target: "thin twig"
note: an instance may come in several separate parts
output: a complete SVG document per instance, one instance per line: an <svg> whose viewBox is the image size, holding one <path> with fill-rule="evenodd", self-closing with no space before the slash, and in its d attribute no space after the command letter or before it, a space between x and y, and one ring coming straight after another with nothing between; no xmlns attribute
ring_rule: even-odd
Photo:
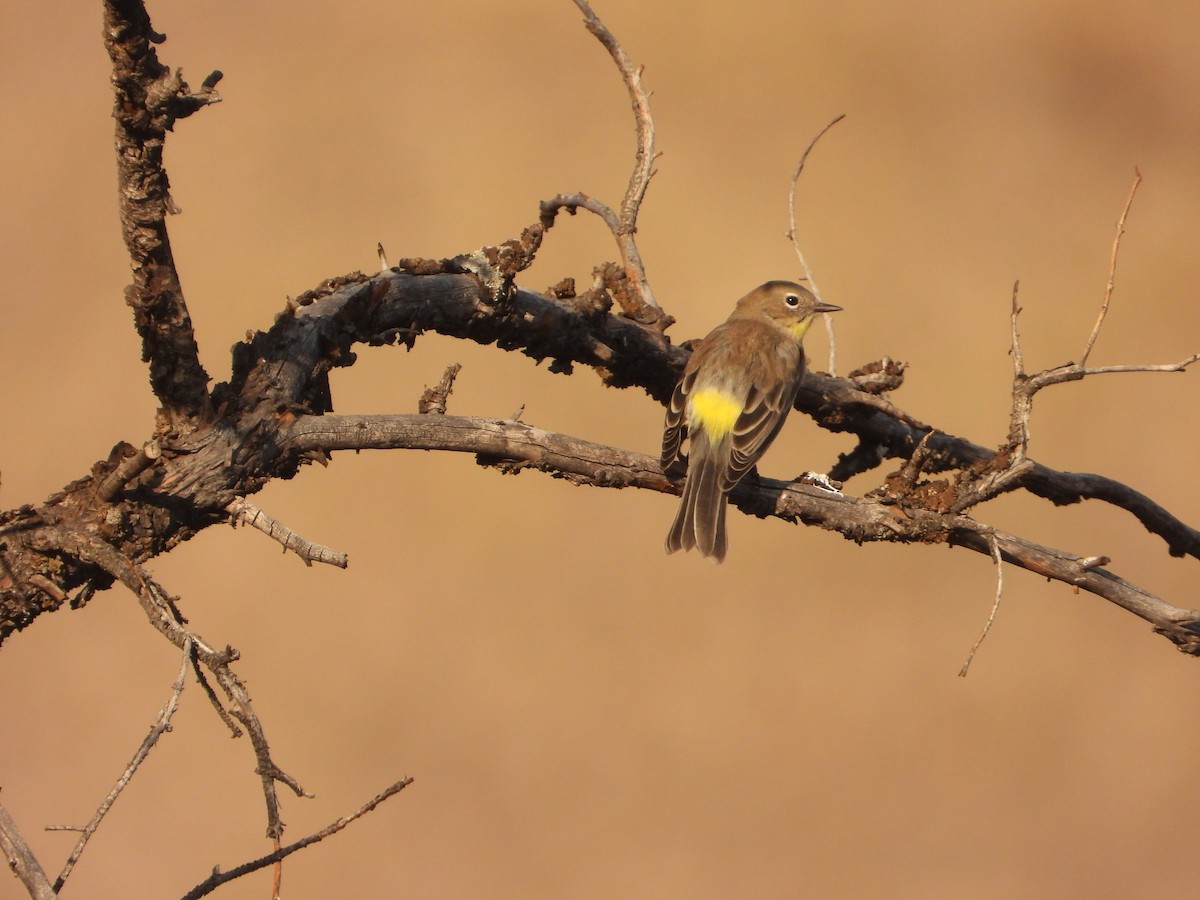
<svg viewBox="0 0 1200 900"><path fill-rule="evenodd" d="M282 887L283 857L276 859L272 867L272 900L280 900ZM281 848L281 839L277 837L273 840L274 848L274 852L278 853Z"/></svg>
<svg viewBox="0 0 1200 900"><path fill-rule="evenodd" d="M1200 360L1200 354L1193 354L1179 362L1164 364L1128 364L1081 368L1081 374L1085 376L1116 373L1131 373L1184 372L1190 366Z"/></svg>
<svg viewBox="0 0 1200 900"><path fill-rule="evenodd" d="M91 820L83 829L80 837L54 884L55 893L60 892L89 841L100 825L103 819L162 735L170 730L170 722L177 708L186 683L186 676L191 660L193 646L191 640L187 639L183 648L183 657L178 675L171 688L171 693L149 732L112 789L97 809Z"/></svg>
<svg viewBox="0 0 1200 900"><path fill-rule="evenodd" d="M638 212L654 172L655 148L654 126L649 104L649 97L641 84L642 68L634 64L617 39L594 12L587 0L573 0L583 14L586 27L606 48L616 64L628 91L635 118L637 139L636 162L622 203L620 221L622 231L630 233L635 232Z"/></svg>
<svg viewBox="0 0 1200 900"><path fill-rule="evenodd" d="M818 131L801 154L791 180L788 198L789 216L789 229L786 235L791 242L800 262L806 282L813 283L812 273L798 241L796 209L796 201L798 182L809 155L823 135L846 116L842 113L838 115Z"/></svg>
<svg viewBox="0 0 1200 900"><path fill-rule="evenodd" d="M267 837L281 837L284 827L275 783L283 783L298 796L310 796L296 779L278 767L271 755L264 728L254 708L248 691L229 665L239 656L231 647L219 652L184 625L173 602L162 588L110 544L93 535L71 531L62 534L61 543L64 550L100 568L133 592L154 627L181 650L191 641L191 656L211 673L231 703L228 714L243 726L250 739L256 761L255 773L259 775L266 807Z"/></svg>
<svg viewBox="0 0 1200 900"><path fill-rule="evenodd" d="M619 214L601 201L581 193L564 193L541 203L540 220L543 230L551 227L559 210L565 208L572 214L580 207L601 217L612 232L621 255L624 272L638 301L653 311L659 308L651 290L635 237L640 207L655 171L653 167L656 158L654 126L649 104L649 95L642 86L642 69L634 64L617 39L591 8L587 0L572 0L583 14L586 27L604 46L616 64L629 95L634 115L637 140L635 162ZM625 310L637 319L651 321L661 317L656 314L643 316L638 308Z"/></svg>
<svg viewBox="0 0 1200 900"><path fill-rule="evenodd" d="M1085 367L1077 363L1070 363L1043 371L1031 376L1026 376L1017 382L1019 390L1025 394L1030 403L1034 394L1047 387L1067 382L1079 381L1089 376L1107 374L1152 373L1168 373L1183 372L1200 360L1200 352L1175 363L1159 364L1124 364L1096 367Z"/></svg>
<svg viewBox="0 0 1200 900"><path fill-rule="evenodd" d="M988 541L992 557L996 566L997 578L995 598L988 619L958 673L960 677L966 677L970 666L979 648L989 632L996 617L1003 590L1003 563L999 543L994 533L988 535Z"/></svg>
<svg viewBox="0 0 1200 900"><path fill-rule="evenodd" d="M1013 377L1008 446L1013 451L1014 459L1024 459L1027 455L1029 440L1029 423L1032 411L1032 398L1037 389L1031 390L1025 370L1018 323L1021 310L1018 299L1019 289L1019 279L1013 283L1010 314L1011 342L1010 351L1013 361Z"/></svg>
<svg viewBox="0 0 1200 900"><path fill-rule="evenodd" d="M276 782L284 784L298 796L311 797L295 779L278 767L271 756L265 730L254 708L248 691L229 665L238 655L231 647L219 652L208 645L196 634L183 626L170 599L160 586L134 565L128 573L118 568L116 574L129 587L128 575L139 587L134 590L142 601L143 609L152 615L152 623L166 636L181 647L189 638L194 646L193 652L212 674L232 704L228 714L241 723L249 737L257 763L255 772L259 775L267 814L267 837L282 836L284 825L281 817ZM156 622L153 617L156 612L159 617Z"/></svg>
<svg viewBox="0 0 1200 900"><path fill-rule="evenodd" d="M1025 375L1024 365L1018 325L1018 321L1021 310L1018 300L1019 286L1019 280L1015 280L1012 287L1010 321L1011 327L1011 344L1010 351L1013 358L1014 377L1018 379Z"/></svg>
<svg viewBox="0 0 1200 900"><path fill-rule="evenodd" d="M218 716L229 731L232 738L239 738L245 733L222 703L205 672L205 668L193 646L192 661L192 667L198 683Z"/></svg>
<svg viewBox="0 0 1200 900"><path fill-rule="evenodd" d="M1108 278L1100 311L1097 320L1089 337L1079 363L1080 367L1085 365L1095 343L1108 312L1115 284L1118 255L1126 221L1135 195L1142 180L1140 172L1135 167L1135 177L1117 225L1111 252Z"/></svg>
<svg viewBox="0 0 1200 900"><path fill-rule="evenodd" d="M1089 376L1108 374L1150 373L1167 373L1184 372L1200 360L1200 352L1174 363L1158 364L1121 364L1088 368L1082 362L1065 364L1030 375L1025 372L1017 323L1020 310L1017 301L1017 287L1019 283L1014 284L1011 317L1012 339L1011 351L1014 362L1013 398L1008 446L1015 452L1012 458L1014 464L1025 458L1028 449L1033 397L1044 388L1062 383L1082 380ZM1088 348L1089 353L1103 319L1107 304L1098 321Z"/></svg>
<svg viewBox="0 0 1200 900"><path fill-rule="evenodd" d="M316 562L332 565L344 569L348 567L348 554L307 540L262 510L244 497L237 497L224 508L235 525L240 521L264 533L282 545L285 551L290 550L295 553L309 566Z"/></svg>
<svg viewBox="0 0 1200 900"><path fill-rule="evenodd" d="M823 127L812 139L802 153L791 180L788 199L789 215L789 229L787 233L804 273L804 279L808 284L814 295L820 299L820 294L810 267L799 244L797 229L796 210L796 199L798 182L809 154L824 134L845 117L844 113L838 115ZM836 375L836 343L832 316L826 312L823 316L829 345L829 357L828 370L830 374Z"/></svg>
<svg viewBox="0 0 1200 900"><path fill-rule="evenodd" d="M380 804L406 787L413 782L413 778L405 778L388 787L350 815L339 819L317 832L271 853L238 866L226 872L215 871L204 881L198 884L184 895L182 900L195 900L210 893L218 887L232 880L275 863L297 851L339 832L352 822L370 812Z"/></svg>

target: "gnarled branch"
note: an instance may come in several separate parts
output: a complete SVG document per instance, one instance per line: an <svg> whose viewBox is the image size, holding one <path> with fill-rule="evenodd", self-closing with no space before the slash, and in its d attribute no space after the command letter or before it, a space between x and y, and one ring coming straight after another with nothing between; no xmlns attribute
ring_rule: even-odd
<svg viewBox="0 0 1200 900"><path fill-rule="evenodd" d="M206 78L200 91L193 93L180 75L160 63L153 45L165 39L154 31L141 0L105 0L104 40L112 63L121 227L132 265L133 282L125 291L143 346L143 360L149 363L152 388L161 403L168 426L187 429L204 424L212 417L207 394L208 376L199 360L198 349L167 233L166 215L177 211L169 193L169 182L161 159L166 136L176 121L221 98L213 91L222 74L216 71Z"/></svg>

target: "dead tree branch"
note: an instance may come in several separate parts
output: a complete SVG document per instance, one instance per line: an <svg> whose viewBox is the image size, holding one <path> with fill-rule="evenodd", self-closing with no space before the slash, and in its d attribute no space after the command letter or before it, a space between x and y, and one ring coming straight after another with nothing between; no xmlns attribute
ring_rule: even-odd
<svg viewBox="0 0 1200 900"><path fill-rule="evenodd" d="M309 566L317 562L345 569L349 564L348 554L307 540L243 497L237 497L226 508L230 516L230 520L235 526L240 522L262 532L282 545L285 551L290 550L298 556Z"/></svg>
<svg viewBox="0 0 1200 900"><path fill-rule="evenodd" d="M207 77L198 92L193 92L179 74L160 63L153 45L165 39L151 28L150 19L141 0L105 0L104 40L112 63L121 227L131 261L133 280L125 298L134 311L135 322L143 343L143 358L149 365L152 388L162 405L166 425L185 430L203 425L212 418L207 389L209 379L199 359L198 349L166 229L166 215L178 211L171 198L162 156L167 133L173 129L175 122L220 99L214 89L223 75L215 71Z"/></svg>
<svg viewBox="0 0 1200 900"><path fill-rule="evenodd" d="M540 224L545 229L552 227L559 210L566 209L571 215L581 208L601 217L613 235L622 258L624 278L629 286L616 285L611 277L604 286L614 293L627 315L647 323L659 322L663 329L672 321L661 314L652 293L635 237L639 212L654 171L653 166L656 159L654 125L649 106L649 96L642 84L642 68L635 65L619 42L594 12L586 0L572 0L584 15L585 26L600 42L613 58L629 94L634 115L637 142L634 166L619 213L598 199L582 193L563 193L541 203Z"/></svg>
<svg viewBox="0 0 1200 900"><path fill-rule="evenodd" d="M383 802L398 793L413 782L413 778L405 778L389 786L353 813L339 819L317 832L254 860L245 863L225 872L221 872L215 868L209 878L194 887L183 896L182 900L195 900L208 894L225 883L276 863L295 852L320 841L340 831L357 819L370 812Z"/></svg>
<svg viewBox="0 0 1200 900"><path fill-rule="evenodd" d="M56 893L60 892L87 845L108 812L163 734L170 730L170 722L178 706L186 681L186 675L192 663L193 643L188 639L183 648L183 657L179 673L171 689L171 693L147 735L112 789L99 806L90 821L81 830L81 836L55 881L53 888Z"/></svg>
<svg viewBox="0 0 1200 900"><path fill-rule="evenodd" d="M256 772L260 777L267 814L267 837L276 838L282 836L283 826L275 783L283 783L298 796L309 796L296 780L276 765L271 755L265 731L244 685L230 667L239 655L231 646L219 651L187 628L176 607L176 600L106 542L86 534L68 533L62 536L62 549L120 582L135 595L153 626L181 651L188 647L198 674L200 665L213 676L231 705L226 711L209 689L209 696L236 738L241 733L230 720L236 720L249 736L257 763Z"/></svg>
<svg viewBox="0 0 1200 900"><path fill-rule="evenodd" d="M1104 560L1046 547L993 528L959 513L906 503L919 495L913 492L877 500L835 494L798 484L761 478L754 484L741 483L730 496L739 510L758 517L775 517L833 531L855 542L943 543L967 548L992 557L997 547L1003 560L1037 574L1091 592L1143 618L1186 653L1200 653L1200 611L1177 607L1101 568ZM633 487L678 494L680 487L666 476L653 457L539 429L520 423L452 416L323 416L298 419L281 438L301 450L434 449L474 453L478 462L510 474L534 468L578 485L614 488Z"/></svg>
<svg viewBox="0 0 1200 900"><path fill-rule="evenodd" d="M998 612L1003 593L1003 562L998 542L994 535L990 535L989 543L994 564L996 565L996 590L994 600L988 617L978 637L972 646L958 673L960 677L966 677L977 652L989 633Z"/></svg>
<svg viewBox="0 0 1200 900"><path fill-rule="evenodd" d="M1135 169L1135 176L1126 202L1117 223L1111 252L1108 277L1104 294L1097 320L1087 341L1079 362L1079 366L1085 366L1098 337L1108 312L1115 285L1115 281L1119 251L1127 220L1134 198L1142 180L1141 173Z"/></svg>
<svg viewBox="0 0 1200 900"><path fill-rule="evenodd" d="M0 803L0 850L3 854L9 868L22 883L33 900L53 900L58 896L41 865L29 847L19 829L4 805Z"/></svg>
<svg viewBox="0 0 1200 900"><path fill-rule="evenodd" d="M71 485L41 506L0 514L0 550L9 578L0 597L0 638L31 622L39 614L62 605L29 580L39 573L61 589L63 598L86 583L111 584L112 574L77 554L62 552L67 535L98 532L123 556L138 563L168 550L210 524L227 520L226 508L234 498L255 492L271 478L290 478L307 462L322 461L332 445L299 443L298 421L348 421L328 416L330 367L354 363L353 346L413 341L429 330L552 360L551 371L570 372L577 363L593 368L608 386L640 387L661 403L667 397L688 354L664 340L658 330L619 315L578 308L574 298L559 299L517 289L497 302L479 276L438 272L422 276L391 271L369 278L361 274L333 280L294 301L268 330L235 347L232 379L213 390L224 415L217 426L163 447L163 457L124 488L113 505L96 504L93 486L134 450L123 444L91 476ZM960 437L932 430L873 391L883 370L892 389L900 383L902 370L881 363L848 380L809 372L799 394L796 406L831 431L852 433L869 452L849 454L829 472L839 482L875 467L887 458L908 459L927 434L927 451L920 470L926 475L957 471L973 478L1005 468L1004 456ZM1167 544L1168 553L1200 557L1200 533L1149 498L1126 485L1096 474L1060 472L1027 458L1028 466L1003 485L1008 490L1022 489L1060 505L1092 499L1122 507ZM952 512L960 497L949 483L924 499L940 512ZM614 472L621 473L625 452L610 447ZM424 430L455 417L425 416Z"/></svg>
<svg viewBox="0 0 1200 900"><path fill-rule="evenodd" d="M196 91L158 59L154 46L161 42L140 0L105 0L105 42L113 67L121 226L133 274L127 294L161 412L150 441L119 444L87 474L39 504L0 512L0 643L45 613L119 582L136 596L152 626L182 652L214 708L234 736L250 736L275 852L204 881L187 895L195 898L335 833L411 783L409 778L392 785L353 814L294 844L279 846L283 830L277 784L306 797L303 787L276 764L248 691L232 669L238 651L213 646L189 629L176 601L144 571L143 564L219 522L246 520L304 558L345 567L347 556L304 539L275 522L247 499L274 479L289 479L310 462L326 463L335 451L423 449L473 453L478 463L510 474L533 468L574 484L679 493L654 457L516 422L445 415L454 372L426 394L420 415L332 415L331 369L352 366L362 348L413 343L428 331L524 354L561 375L588 366L607 387L637 387L665 404L689 355L664 334L672 319L653 299L636 240L638 214L655 170L654 126L641 73L585 0L575 0L589 30L610 53L630 96L637 139L634 167L619 211L582 192L560 194L540 204L539 222L512 240L443 260L407 259L370 277L357 272L328 280L287 304L271 325L235 347L228 378L210 391L167 232L166 217L176 211L163 162L165 138L177 121L216 101L217 71ZM1141 175L1137 176L1118 223L1103 305L1080 361L1029 375L1021 355L1016 288L1012 298L1013 404L1008 442L994 451L923 423L886 396L903 386L904 366L885 357L841 378L809 372L795 405L828 430L854 434L858 445L828 468L838 482L872 471L889 458L903 463L861 498L762 477L738 484L730 501L745 514L817 526L857 542L943 543L985 554L997 564L997 604L1005 563L1092 593L1142 618L1186 653L1200 656L1200 611L1170 603L1106 570L1107 558L1049 548L983 523L966 512L1001 493L1022 489L1059 505L1097 499L1127 511L1165 543L1168 553L1200 558L1200 533L1131 487L1099 475L1055 471L1028 457L1033 395L1047 386L1105 373L1185 371L1200 355L1167 365L1086 367L1112 299L1120 240ZM583 209L600 216L613 234L622 262L597 265L594 286L578 296L567 279L544 295L518 287L517 277L533 263L559 211ZM8 859L34 896L52 896L55 890L0 807L0 837ZM85 832L57 884L61 887L92 831L167 724L182 686L182 675L162 718ZM807 149L793 177L791 235L795 239L795 189Z"/></svg>

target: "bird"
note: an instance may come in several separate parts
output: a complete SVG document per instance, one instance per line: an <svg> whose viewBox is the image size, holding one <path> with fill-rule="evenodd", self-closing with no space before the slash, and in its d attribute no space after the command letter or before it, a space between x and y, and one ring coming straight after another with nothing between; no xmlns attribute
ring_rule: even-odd
<svg viewBox="0 0 1200 900"><path fill-rule="evenodd" d="M816 315L839 311L843 308L820 300L807 288L793 281L775 280L762 284L741 298L727 320L713 329L693 351L667 406L660 462L665 473L685 462L687 476L678 511L665 543L667 553L697 548L703 556L722 562L728 550L725 523L726 496L763 455L778 434L793 406L806 366L802 340ZM681 451L685 438L689 444L686 456Z"/></svg>

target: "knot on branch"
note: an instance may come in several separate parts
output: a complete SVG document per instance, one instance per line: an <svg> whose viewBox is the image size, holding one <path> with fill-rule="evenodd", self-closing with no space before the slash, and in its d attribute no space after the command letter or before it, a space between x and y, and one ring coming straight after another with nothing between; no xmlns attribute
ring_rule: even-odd
<svg viewBox="0 0 1200 900"><path fill-rule="evenodd" d="M933 459L932 442L934 431L928 431L919 441L910 456L900 468L886 477L884 485L874 491L873 495L883 503L892 504L911 509L919 509L942 513L951 511L956 505L959 495L958 486L951 483L948 479L922 480L920 476Z"/></svg>
<svg viewBox="0 0 1200 900"><path fill-rule="evenodd" d="M1192 610L1187 612L1187 617L1166 625L1157 625L1152 629L1155 633L1165 636L1174 643L1181 652L1194 656L1200 656L1200 612Z"/></svg>
<svg viewBox="0 0 1200 900"><path fill-rule="evenodd" d="M919 467L914 467L910 459L902 468L886 476L884 485L868 495L884 503L897 505L903 508L918 509L941 513L949 512L954 508L958 495L954 485L947 479L920 479L919 474Z"/></svg>
<svg viewBox="0 0 1200 900"><path fill-rule="evenodd" d="M467 274L474 275L481 280L495 305L501 305L509 299L514 288L516 276L532 264L543 239L545 230L541 224L526 227L519 238L505 241L496 246L488 246L447 259L405 258L398 260L395 270L421 276L444 274L460 275Z"/></svg>
<svg viewBox="0 0 1200 900"><path fill-rule="evenodd" d="M654 326L662 332L676 320L659 307L647 303L630 278L625 268L616 262L605 262L593 270L594 284L592 291L586 292L584 297L601 289L611 297L609 307L614 300L625 317L641 324ZM585 308L579 307L581 312L586 312Z"/></svg>
<svg viewBox="0 0 1200 900"><path fill-rule="evenodd" d="M461 370L461 364L455 363L447 367L440 382L432 388L426 387L418 403L418 412L422 414L442 415L446 414L449 395L452 393L454 381Z"/></svg>
<svg viewBox="0 0 1200 900"><path fill-rule="evenodd" d="M846 378L860 390L869 394L877 395L900 389L903 384L907 364L884 356L881 360L871 362L851 372Z"/></svg>

